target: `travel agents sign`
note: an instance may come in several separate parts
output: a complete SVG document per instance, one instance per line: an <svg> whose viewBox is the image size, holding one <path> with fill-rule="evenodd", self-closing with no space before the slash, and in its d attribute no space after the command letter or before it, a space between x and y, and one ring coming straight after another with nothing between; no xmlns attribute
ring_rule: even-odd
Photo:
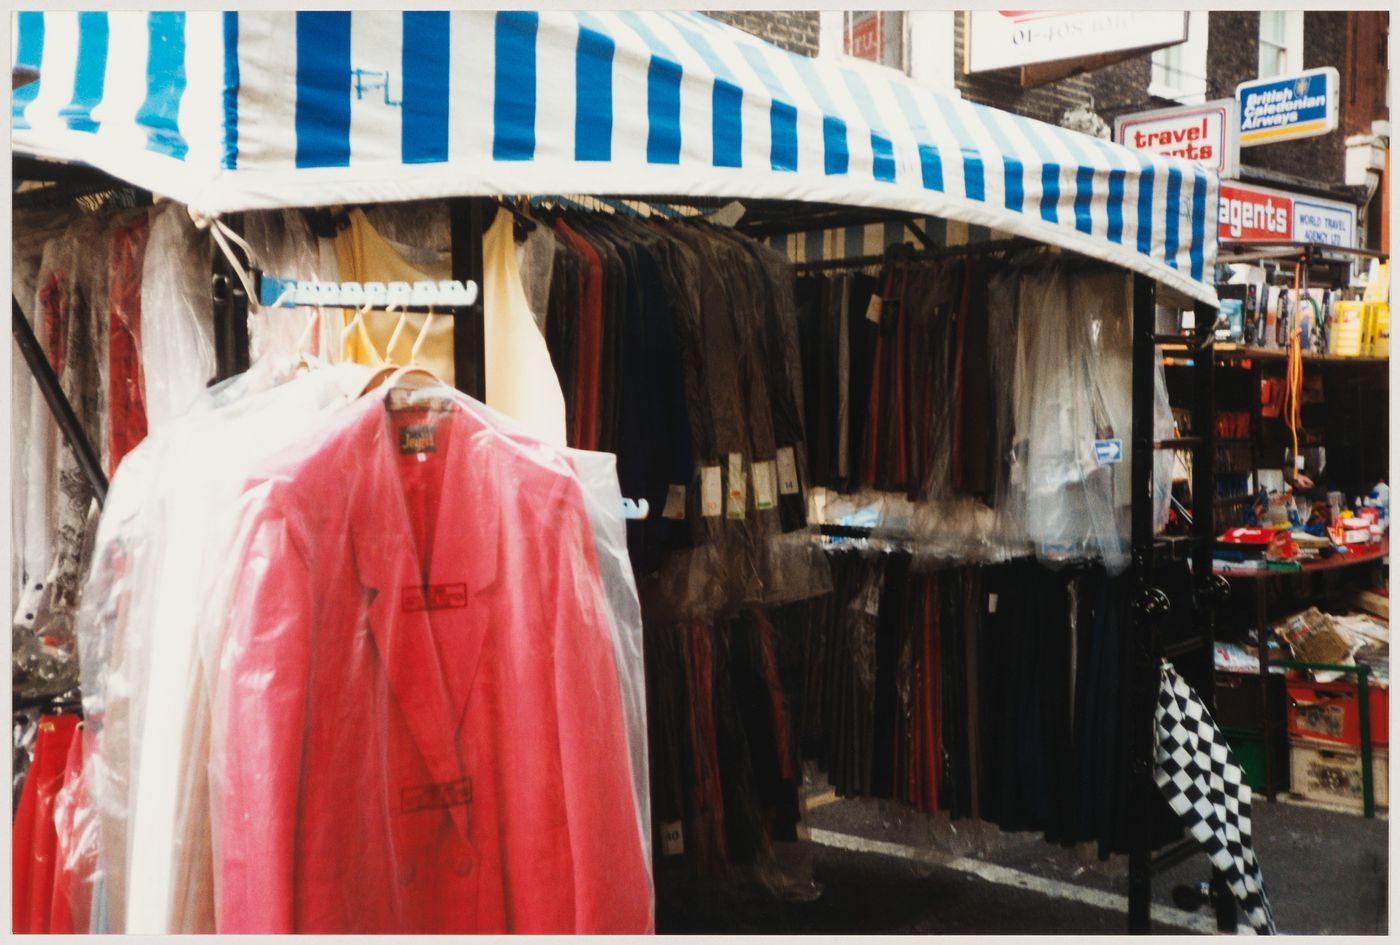
<svg viewBox="0 0 1400 945"><path fill-rule="evenodd" d="M1336 69L1330 66L1305 71L1298 74L1241 83L1236 92L1240 119L1239 140L1242 147L1272 143L1327 134L1336 129L1338 122L1339 77Z"/></svg>
<svg viewBox="0 0 1400 945"><path fill-rule="evenodd" d="M1218 231L1219 240L1245 242L1303 242L1350 247L1356 246L1356 208L1348 204L1231 182L1221 182Z"/></svg>
<svg viewBox="0 0 1400 945"><path fill-rule="evenodd" d="M1222 99L1196 106L1174 107L1122 116L1115 120L1115 141L1131 148L1195 161L1217 172L1221 177L1232 178L1238 175L1238 120L1235 99Z"/></svg>

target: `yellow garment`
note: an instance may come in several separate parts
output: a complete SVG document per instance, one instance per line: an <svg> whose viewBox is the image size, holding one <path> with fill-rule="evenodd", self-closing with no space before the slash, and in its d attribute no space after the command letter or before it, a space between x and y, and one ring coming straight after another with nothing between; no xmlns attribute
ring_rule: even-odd
<svg viewBox="0 0 1400 945"><path fill-rule="evenodd" d="M371 225L362 210L355 208L349 212L350 226L336 235L335 249L340 279L344 281L373 282L444 280L451 278L450 261L422 268L406 261ZM382 364L386 359L400 365L409 364L412 348L427 317L423 314L411 313L406 316L406 324L391 353L385 350L400 317L396 312L372 311L366 313L360 325L345 342L341 359L374 366ZM453 317L448 315L435 317L416 362L447 384L455 386L453 339ZM343 324L349 325L357 313L346 310Z"/></svg>
<svg viewBox="0 0 1400 945"><path fill-rule="evenodd" d="M527 302L519 274L511 213L497 212L495 222L483 238L483 282L486 404L518 420L533 436L559 447L566 447L566 418L562 391L545 342Z"/></svg>

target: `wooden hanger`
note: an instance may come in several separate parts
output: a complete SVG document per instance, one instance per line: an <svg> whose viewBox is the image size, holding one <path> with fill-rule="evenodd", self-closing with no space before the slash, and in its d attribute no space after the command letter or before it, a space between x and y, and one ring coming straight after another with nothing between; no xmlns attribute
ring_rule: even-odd
<svg viewBox="0 0 1400 945"><path fill-rule="evenodd" d="M417 358L426 340L435 316L430 308L411 349L408 365L398 366L387 360L383 365L370 375L361 391L360 397L382 385L391 388L399 386L408 377L422 382L413 386L421 388L443 384L431 371L417 365ZM397 339L406 320L406 311L401 316L386 353L391 357L394 343Z"/></svg>

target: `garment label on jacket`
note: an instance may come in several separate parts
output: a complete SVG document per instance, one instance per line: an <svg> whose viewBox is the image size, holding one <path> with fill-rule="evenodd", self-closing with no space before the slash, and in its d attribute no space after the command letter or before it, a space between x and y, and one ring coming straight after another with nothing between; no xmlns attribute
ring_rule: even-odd
<svg viewBox="0 0 1400 945"><path fill-rule="evenodd" d="M755 506L759 510L767 510L775 507L777 500L777 480L774 461L766 460L753 463L752 472Z"/></svg>
<svg viewBox="0 0 1400 945"><path fill-rule="evenodd" d="M798 480L794 449L790 447L782 447L777 450L776 461L779 492L784 495L798 494L800 490Z"/></svg>
<svg viewBox="0 0 1400 945"><path fill-rule="evenodd" d="M702 515L706 517L719 517L722 513L723 491L721 481L721 466L710 466L701 468L701 493Z"/></svg>
<svg viewBox="0 0 1400 945"><path fill-rule="evenodd" d="M664 856L675 856L684 854L683 826L681 821L674 821L661 824L662 836L662 851Z"/></svg>
<svg viewBox="0 0 1400 945"><path fill-rule="evenodd" d="M399 446L401 454L413 454L435 452L435 427L430 424L419 424L402 426L399 431L400 437L400 442Z"/></svg>
<svg viewBox="0 0 1400 945"><path fill-rule="evenodd" d="M401 789L401 799L400 812L405 814L430 809L439 809L470 804L472 799L472 783L470 777L448 782L405 787Z"/></svg>
<svg viewBox="0 0 1400 945"><path fill-rule="evenodd" d="M667 499L662 512L662 519L684 520L685 516L686 496L686 485L671 484L668 489Z"/></svg>
<svg viewBox="0 0 1400 945"><path fill-rule="evenodd" d="M403 589L402 598L402 609L406 612L463 608L467 606L468 598L466 583L429 585L426 589L419 587L408 587Z"/></svg>
<svg viewBox="0 0 1400 945"><path fill-rule="evenodd" d="M730 453L728 467L728 485L726 509L726 516L730 519L738 520L745 518L746 506L747 486L744 469L743 457L742 453Z"/></svg>
<svg viewBox="0 0 1400 945"><path fill-rule="evenodd" d="M881 320L883 305L883 298L877 293L871 296L865 315L866 319L878 325Z"/></svg>

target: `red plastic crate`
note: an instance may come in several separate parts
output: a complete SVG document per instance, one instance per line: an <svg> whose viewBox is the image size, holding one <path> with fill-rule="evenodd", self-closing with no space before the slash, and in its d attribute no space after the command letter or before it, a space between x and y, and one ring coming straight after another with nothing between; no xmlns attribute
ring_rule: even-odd
<svg viewBox="0 0 1400 945"><path fill-rule="evenodd" d="M1289 679L1288 736L1360 748L1361 743L1358 693L1355 679L1344 679L1326 683L1311 682ZM1388 689L1371 685L1369 689L1371 737L1373 745L1388 745Z"/></svg>

